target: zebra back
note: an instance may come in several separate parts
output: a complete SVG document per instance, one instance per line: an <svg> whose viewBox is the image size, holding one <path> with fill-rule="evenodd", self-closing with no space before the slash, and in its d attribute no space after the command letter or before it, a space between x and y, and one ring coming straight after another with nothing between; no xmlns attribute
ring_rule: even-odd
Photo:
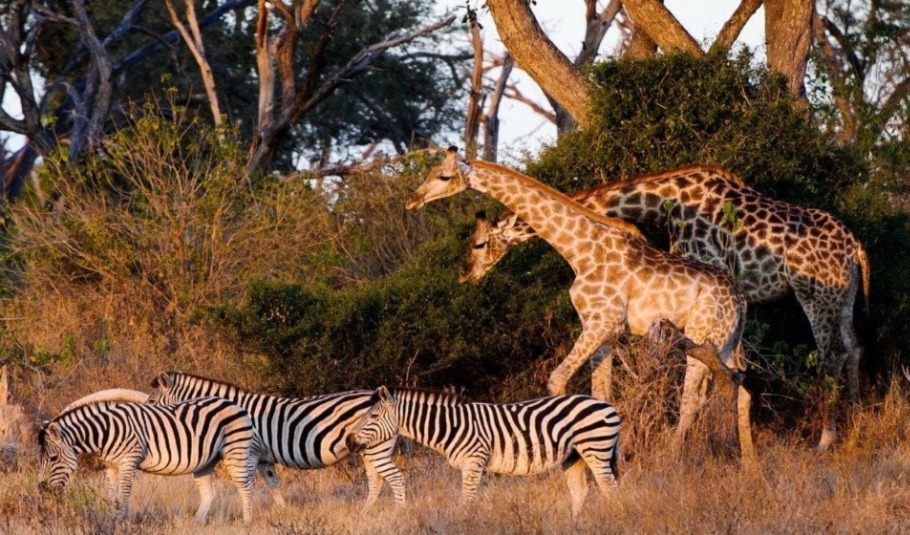
<svg viewBox="0 0 910 535"><path fill-rule="evenodd" d="M300 468L318 468L330 465L347 456L349 452L344 440L348 432L372 405L373 392L365 390L297 398L289 398L253 393L233 384L183 372L168 371L160 374L150 383L155 390L150 397L149 403L170 403L206 396L224 397L248 410L264 446L264 458L288 466Z"/></svg>

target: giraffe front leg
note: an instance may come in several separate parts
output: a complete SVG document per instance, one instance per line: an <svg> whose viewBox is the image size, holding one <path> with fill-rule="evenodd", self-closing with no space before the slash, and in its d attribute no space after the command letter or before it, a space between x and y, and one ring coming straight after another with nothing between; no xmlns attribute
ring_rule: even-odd
<svg viewBox="0 0 910 535"><path fill-rule="evenodd" d="M609 331L604 328L602 323L599 327L595 321L587 321L583 323L584 329L569 353L558 367L551 373L548 383L548 390L551 395L561 395L565 393L568 381L571 377L592 354L597 349L606 341Z"/></svg>

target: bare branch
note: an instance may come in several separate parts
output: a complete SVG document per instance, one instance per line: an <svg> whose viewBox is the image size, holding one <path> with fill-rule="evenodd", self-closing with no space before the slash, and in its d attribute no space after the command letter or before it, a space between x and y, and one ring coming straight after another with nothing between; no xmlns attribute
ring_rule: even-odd
<svg viewBox="0 0 910 535"><path fill-rule="evenodd" d="M534 100L524 95L518 88L516 84L509 84L504 90L505 97L527 105L531 110L545 118L546 120L555 124L557 120L556 115L553 111L547 109L541 106Z"/></svg>
<svg viewBox="0 0 910 535"><path fill-rule="evenodd" d="M718 34L710 49L713 52L730 49L746 24L762 4L764 0L742 0L736 10L726 22Z"/></svg>
<svg viewBox="0 0 910 535"><path fill-rule="evenodd" d="M221 125L223 120L219 104L213 72L205 55L204 44L202 38L195 11L194 0L184 0L185 12L189 29L184 25L171 0L165 0L165 4L174 25L183 38L198 65L213 117L213 121L216 127Z"/></svg>
<svg viewBox="0 0 910 535"><path fill-rule="evenodd" d="M484 119L484 159L495 163L498 158L499 124L499 112L500 104L506 88L507 82L513 68L514 62L510 55L506 53L503 59L503 66L491 97L489 106Z"/></svg>
<svg viewBox="0 0 910 535"><path fill-rule="evenodd" d="M596 56L602 42L608 29L622 8L622 2L619 0L611 0L598 16L595 10L596 6L596 2L592 0L588 0L586 12L587 24L582 49L574 61L575 66L583 66L592 62Z"/></svg>
<svg viewBox="0 0 910 535"><path fill-rule="evenodd" d="M470 89L464 136L466 157L471 160L475 159L477 154L477 137L482 113L483 87L483 44L478 22L471 20L470 29L471 44L474 52L473 57L474 61L470 81Z"/></svg>

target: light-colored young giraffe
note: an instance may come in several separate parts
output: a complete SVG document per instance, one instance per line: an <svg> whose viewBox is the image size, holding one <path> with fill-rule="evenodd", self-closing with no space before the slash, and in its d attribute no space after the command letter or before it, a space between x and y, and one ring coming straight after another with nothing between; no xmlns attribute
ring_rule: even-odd
<svg viewBox="0 0 910 535"><path fill-rule="evenodd" d="M853 327L853 306L860 283L868 302L869 274L868 260L861 244L845 225L824 211L796 206L764 196L747 187L739 177L721 168L710 166L692 166L607 184L573 194L572 199L598 213L639 223L663 225L668 229L673 249L729 270L748 302L768 302L794 292L810 322L826 372L836 378L847 361L848 390L852 398L858 397L858 364L862 352ZM510 247L536 236L534 228L513 213L504 213L493 223L479 222L469 242L469 254L460 280L478 279L504 256ZM828 423L818 445L824 449L834 440L834 428Z"/></svg>
<svg viewBox="0 0 910 535"><path fill-rule="evenodd" d="M583 330L569 354L550 376L548 388L552 395L563 394L569 377L602 346L612 344L627 329L634 334L645 334L654 320L666 319L678 326L701 349L708 348L729 366L740 340L745 305L727 272L690 259L666 253L649 246L633 226L620 220L605 217L578 205L562 194L520 173L500 165L479 161L468 163L451 147L443 163L436 167L408 201L407 209L416 209L431 201L450 196L470 188L494 197L521 216L568 261L576 276L570 291L571 300L580 318ZM699 406L708 369L694 358L688 358L676 443L681 441ZM748 395L742 389L739 397L740 441L744 457L750 463L754 456L748 431Z"/></svg>

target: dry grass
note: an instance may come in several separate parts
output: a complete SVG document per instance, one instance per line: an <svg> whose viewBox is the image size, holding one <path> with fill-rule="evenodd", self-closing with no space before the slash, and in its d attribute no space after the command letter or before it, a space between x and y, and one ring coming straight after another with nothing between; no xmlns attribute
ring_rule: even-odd
<svg viewBox="0 0 910 535"><path fill-rule="evenodd" d="M0 490L0 533L152 533L156 534L209 533L345 534L492 533L734 533L738 534L793 533L907 533L910 529L910 444L906 439L910 402L905 391L894 385L881 404L853 411L852 425L838 450L821 456L805 444L764 434L759 444L762 476L743 475L734 460L697 454L674 460L658 449L628 453L618 494L603 496L592 489L581 519L573 525L565 484L559 472L531 478L487 477L477 504L464 505L459 502L460 476L441 457L419 448L416 454L400 454L399 460L408 477L409 504L399 509L385 493L376 508L365 514L360 510L366 488L359 460L354 459L325 470L305 472L284 470L281 475L289 508L275 509L261 482L256 484L257 513L250 529L240 523L240 501L229 482L220 479L212 520L205 526L195 525L191 517L199 500L191 478L139 477L128 522L114 519L103 499L105 482L99 473L81 473L62 497L36 497L36 472L30 463L4 475L4 484Z"/></svg>

